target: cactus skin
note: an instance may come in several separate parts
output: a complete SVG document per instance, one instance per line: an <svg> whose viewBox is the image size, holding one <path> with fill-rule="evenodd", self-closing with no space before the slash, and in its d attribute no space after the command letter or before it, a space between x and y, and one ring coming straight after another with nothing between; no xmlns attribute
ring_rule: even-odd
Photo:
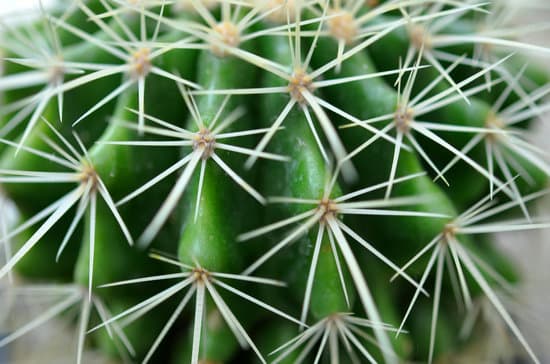
<svg viewBox="0 0 550 364"><path fill-rule="evenodd" d="M10 198L19 210L19 225L43 216L25 229L6 225L6 211L0 211L0 252L11 251L0 271L1 281L14 271L25 282L14 284L14 292L36 282L78 287L89 322L79 323L80 353L85 331L93 331L88 344L114 360L203 364L274 362L430 362L453 355L468 346L459 335L463 325L453 293L465 318L479 300L488 298L522 349L520 355L538 363L536 356L496 294L523 282L513 262L492 245L490 232L547 228L548 221L533 215L532 202L547 192L550 166L544 155L522 139L544 109L550 73L530 60L525 48L547 54L550 50L511 40L506 44L520 53L511 57L499 46L506 40L482 33L492 20L479 9L503 11L498 0L477 5L472 1L419 0L373 1L249 1L241 7L230 1L179 0L173 5L163 1L68 0L31 25L3 25L5 62L0 82L2 113L0 117L0 202ZM88 297L111 310L108 317L89 315ZM113 338L106 332L120 323L134 350L117 335ZM26 333L24 329L0 343L0 348ZM59 244L67 238L67 249L57 258ZM372 137L372 143L356 153L356 149ZM354 193L372 186L370 194ZM479 143L465 150L477 136ZM372 31L373 38L358 36Z"/></svg>

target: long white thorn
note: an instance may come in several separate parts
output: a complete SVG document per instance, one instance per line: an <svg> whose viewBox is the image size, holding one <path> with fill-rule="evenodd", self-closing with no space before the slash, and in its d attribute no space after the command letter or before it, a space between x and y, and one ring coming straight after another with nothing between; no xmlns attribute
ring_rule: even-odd
<svg viewBox="0 0 550 364"><path fill-rule="evenodd" d="M383 182L378 184L377 184L343 195L333 200L334 202L339 203L344 202L352 198L360 196L388 186L389 182ZM393 184L396 184L411 180L426 175L426 172L419 172L394 179Z"/></svg>
<svg viewBox="0 0 550 364"><path fill-rule="evenodd" d="M50 100L50 96L47 95L49 87L47 87L45 91L46 94L44 96L37 106L30 119L26 127L20 140L16 150L16 154L19 152L27 138L28 138L30 133L35 126L44 111Z"/></svg>
<svg viewBox="0 0 550 364"><path fill-rule="evenodd" d="M171 174L177 171L186 164L192 159L193 154L190 154L178 161L142 186L119 201L115 204L118 206L122 205L140 195L147 190Z"/></svg>
<svg viewBox="0 0 550 364"><path fill-rule="evenodd" d="M310 210L300 214L268 225L251 231L238 236L237 240L241 242L246 241L265 234L278 229L289 225L307 218L315 214L316 210Z"/></svg>
<svg viewBox="0 0 550 364"><path fill-rule="evenodd" d="M243 275L248 275L257 269L280 250L286 246L292 243L296 239L309 230L314 224L318 222L323 213L322 211L316 211L314 215L307 220L301 225L293 231L286 237L258 259L243 272Z"/></svg>
<svg viewBox="0 0 550 364"><path fill-rule="evenodd" d="M472 301L463 270L458 257L455 246L461 244L455 238L451 238L448 245L448 249L451 253L451 256L453 260L453 264L455 265L455 269L457 273L462 292L462 295L467 311L471 310L472 306ZM449 267L450 272L452 267Z"/></svg>
<svg viewBox="0 0 550 364"><path fill-rule="evenodd" d="M128 59L128 55L116 48L111 46L106 42L102 40L98 37L95 37L91 34L89 34L69 24L63 20L49 17L50 21L85 41L93 44L103 49L109 53L125 61Z"/></svg>
<svg viewBox="0 0 550 364"><path fill-rule="evenodd" d="M369 362L374 364L376 361L372 356L366 349L362 343L358 340L356 336L351 333L349 328L344 325L341 326L344 335L350 340L353 344ZM398 359L395 356L392 352L388 352L390 353L385 353L390 355L394 362ZM381 349L384 354L384 348L381 348Z"/></svg>
<svg viewBox="0 0 550 364"><path fill-rule="evenodd" d="M3 75L0 81L0 91L6 92L5 91L24 88L34 86L46 84L48 80L49 75L47 71L37 70L35 71L31 71L23 72L11 75Z"/></svg>
<svg viewBox="0 0 550 364"><path fill-rule="evenodd" d="M146 78L145 76L141 76L138 80L138 106L139 110L138 117L138 130L142 135L143 133L144 120L145 108L145 96Z"/></svg>
<svg viewBox="0 0 550 364"><path fill-rule="evenodd" d="M80 198L83 192L83 187L81 186L64 196L57 206L56 210L50 216L40 227L23 245L0 270L0 279L4 277L39 241L50 229L54 225L62 218L65 214Z"/></svg>
<svg viewBox="0 0 550 364"><path fill-rule="evenodd" d="M55 212L61 204L62 205L66 200L66 196L62 197L46 207L42 210L15 228L15 229L1 237L0 238L0 243L3 243L16 236L25 230L34 225L40 221L47 218L51 214Z"/></svg>
<svg viewBox="0 0 550 364"><path fill-rule="evenodd" d="M505 308L500 301L495 293L481 273L471 260L466 252L458 245L457 251L462 261L468 270L495 308L505 322L521 344L534 362L538 364L540 362L525 338Z"/></svg>
<svg viewBox="0 0 550 364"><path fill-rule="evenodd" d="M465 162L490 181L493 181L498 188L504 184L495 177L490 175L487 171L470 157L466 155L447 142L437 135L429 130L421 126L417 125L413 122L413 128L417 131L441 146L454 154ZM504 189L504 191L509 197L514 195L508 189Z"/></svg>
<svg viewBox="0 0 550 364"><path fill-rule="evenodd" d="M94 332L100 328L104 327L118 320L128 316L138 311L140 312L140 316L146 312L157 306L193 282L195 278L193 277L189 277L184 280L139 303L124 311L120 313L106 321L88 330L88 333Z"/></svg>
<svg viewBox="0 0 550 364"><path fill-rule="evenodd" d="M495 158L500 169L507 181L510 181L510 188L513 194L513 198L517 200L522 211L525 217L529 220L531 219L529 212L524 202L518 187L512 174L499 148L493 148L493 155Z"/></svg>
<svg viewBox="0 0 550 364"><path fill-rule="evenodd" d="M210 272L210 276L217 278L223 278L227 279L240 281L245 282L251 282L269 285L281 287L285 287L286 283L281 281L267 278L239 275L240 274L235 274L216 272Z"/></svg>
<svg viewBox="0 0 550 364"><path fill-rule="evenodd" d="M397 141L394 147L394 151L393 156L390 173L389 179L385 195L385 199L389 199L391 195L393 184L395 178L400 151L403 138L403 133L399 131L397 131Z"/></svg>
<svg viewBox="0 0 550 364"><path fill-rule="evenodd" d="M432 269L437 257L438 257L441 247L438 243L435 247L433 251L426 267L422 275L418 288L416 289L412 299L408 306L407 310L404 316L396 333L396 337L400 335L407 320L417 300L420 293L421 289L424 285Z"/></svg>
<svg viewBox="0 0 550 364"><path fill-rule="evenodd" d="M413 134L407 134L407 138L411 143L415 149L422 158L430 167L434 172L438 174L443 181L447 186L451 186L447 180L439 169L435 164L417 141Z"/></svg>
<svg viewBox="0 0 550 364"><path fill-rule="evenodd" d="M112 214L115 218L119 227L123 233L129 245L132 246L134 242L129 230L116 207L116 206L111 196L106 187L101 179L97 179L98 186L98 190L105 203L106 203Z"/></svg>
<svg viewBox="0 0 550 364"><path fill-rule="evenodd" d="M248 346L252 349L263 364L267 364L265 360L258 349L241 324L238 320L234 315L215 288L209 281L205 281L206 286L211 296L215 302L225 320L229 326L234 328L236 336L244 339Z"/></svg>
<svg viewBox="0 0 550 364"><path fill-rule="evenodd" d="M148 363L151 358L158 347L167 334L174 323L180 316L183 310L195 292L195 288L189 290L180 303L174 311L165 325L155 340L155 341L151 346L146 356L143 360L142 364Z"/></svg>
<svg viewBox="0 0 550 364"><path fill-rule="evenodd" d="M429 353L428 360L429 364L431 364L433 359L434 352L435 346L435 340L437 321L438 317L440 300L441 296L441 290L443 274L444 256L444 249L440 249L438 253L436 272L436 278L434 296L433 308L432 313L430 335Z"/></svg>
<svg viewBox="0 0 550 364"><path fill-rule="evenodd" d="M79 117L72 125L75 126L90 115L121 94L135 82L132 80L128 80L119 86L111 92L104 97L91 108Z"/></svg>
<svg viewBox="0 0 550 364"><path fill-rule="evenodd" d="M329 158L324 147L318 134L315 128L315 126L311 117L309 110L306 105L302 105L302 111L303 111L305 115L310 129L312 133L320 151L322 155L322 156L326 163L329 163Z"/></svg>
<svg viewBox="0 0 550 364"><path fill-rule="evenodd" d="M269 353L269 355L273 355L284 350L284 352L279 355L272 363L273 364L277 363L287 356L304 342L306 341L322 328L323 324L323 321L320 321L313 326L304 331L280 346L276 348L276 349Z"/></svg>
<svg viewBox="0 0 550 364"><path fill-rule="evenodd" d="M331 331L331 327L328 323L325 327L325 329L315 358L313 364L318 364L320 360L327 342L329 335Z"/></svg>
<svg viewBox="0 0 550 364"><path fill-rule="evenodd" d="M320 251L321 250L322 240L324 233L325 225L321 223L319 227L316 240L314 245L314 249L312 257L305 290L304 299L302 306L302 310L300 318L300 321L305 324L307 320L307 316L314 280L316 270ZM337 254L337 252L333 252L333 254Z"/></svg>
<svg viewBox="0 0 550 364"><path fill-rule="evenodd" d="M503 39L479 35L439 35L431 37L432 45L439 47L443 47L449 45L468 43L478 43L487 44L520 50L535 52L546 56L550 54L550 48L535 45L523 42Z"/></svg>
<svg viewBox="0 0 550 364"><path fill-rule="evenodd" d="M219 280L214 280L214 284L218 285L232 293L260 307L290 321L299 325L304 326L305 324L289 315L277 309L269 304L262 301L235 288L230 286L227 284Z"/></svg>
<svg viewBox="0 0 550 364"><path fill-rule="evenodd" d="M336 245L332 232L329 230L328 232L329 240L331 248L337 269L338 274L340 282L346 303L347 307L351 309L351 305L348 292L346 285L342 267L340 262L340 258L337 252Z"/></svg>
<svg viewBox="0 0 550 364"><path fill-rule="evenodd" d="M69 169L73 169L76 167L72 163L49 153L44 152L30 147L23 146L19 143L15 143L11 141L4 139L0 138L0 143L8 145L12 147L20 148L19 149L37 156L49 161L53 162L61 166L65 167Z"/></svg>
<svg viewBox="0 0 550 364"><path fill-rule="evenodd" d="M135 350L128 338L118 323L113 323L112 328L115 335L119 338L126 349L131 356L135 356L136 354ZM112 315L102 301L96 297L94 301L95 303L96 309L101 320L103 322L107 321ZM107 331L111 325L106 325Z"/></svg>
<svg viewBox="0 0 550 364"><path fill-rule="evenodd" d="M200 349L201 332L204 315L203 314L205 307L205 285L201 282L196 283L196 287L197 285L195 301L196 299L195 309L193 329L193 339L191 360L191 364L198 364Z"/></svg>
<svg viewBox="0 0 550 364"><path fill-rule="evenodd" d="M258 152L262 152L265 148L275 133L280 127L283 122L292 109L296 102L294 99L291 99L284 108L279 115L275 121L272 125L270 129L264 136L259 143L255 149ZM258 157L252 156L248 158L245 164L245 168L251 168L256 161Z"/></svg>
<svg viewBox="0 0 550 364"><path fill-rule="evenodd" d="M406 280L418 289L425 295L428 296L428 293L423 289L419 283L418 283L407 274L401 271L398 266L393 263L393 262L380 252L373 246L357 234L350 228L341 221L337 220L338 225L342 228L342 230L352 237L355 240L364 247L375 256L392 269L398 274L402 276Z"/></svg>
<svg viewBox="0 0 550 364"><path fill-rule="evenodd" d="M335 154L339 162L345 160L347 153L343 144L336 130L325 112L318 101L319 98L315 97L312 93L307 90L303 90L301 93L308 103L308 104L312 109L316 116L332 149ZM348 159L341 167L342 173L347 182L355 181L358 177L357 172L350 161Z"/></svg>
<svg viewBox="0 0 550 364"><path fill-rule="evenodd" d="M289 157L279 155L271 153L262 152L258 152L255 150L247 148L221 143L216 143L216 149L220 149L225 150L256 157L261 158L279 161L290 161Z"/></svg>
<svg viewBox="0 0 550 364"><path fill-rule="evenodd" d="M149 282L153 282L171 279L177 279L188 278L191 274L188 272L184 272L182 273L173 273L161 275L151 276L138 278L110 283L101 285L98 287L101 288L112 287L125 285L142 283Z"/></svg>
<svg viewBox="0 0 550 364"><path fill-rule="evenodd" d="M195 210L194 217L194 222L196 223L198 215L201 199L202 189L203 185L206 166L207 161L204 158L201 162L200 172L199 177L199 181L197 194Z"/></svg>
<svg viewBox="0 0 550 364"><path fill-rule="evenodd" d="M238 184L242 188L261 204L264 205L266 204L266 200L262 195L246 182L235 172L214 152L211 157L222 169L226 173L230 176L230 178Z"/></svg>
<svg viewBox="0 0 550 364"><path fill-rule="evenodd" d="M380 315L359 265L345 237L334 219L327 219L328 222L344 258L346 262L351 275L354 281L360 299L366 312L371 320L375 323L382 323ZM381 348L382 354L386 362L391 363L396 363L397 359L394 354L388 335L383 329L375 326L373 329Z"/></svg>
<svg viewBox="0 0 550 364"><path fill-rule="evenodd" d="M5 346L27 333L65 311L66 310L80 300L81 297L79 292L72 294L67 298L50 308L44 311L35 319L29 322L9 335L0 340L0 348Z"/></svg>
<svg viewBox="0 0 550 364"><path fill-rule="evenodd" d="M89 200L89 193L91 189L92 185L89 181L86 187L86 189L80 201L75 215L65 235L63 240L58 249L56 256L56 262L58 262L61 255L78 225L83 216L86 211Z"/></svg>
<svg viewBox="0 0 550 364"><path fill-rule="evenodd" d="M162 77L173 80L174 81L179 85L185 85L192 88L201 90L199 89L203 88L200 85L168 72L160 68L156 67L152 67L151 69L151 73L155 74Z"/></svg>
<svg viewBox="0 0 550 364"><path fill-rule="evenodd" d="M172 212L188 184L195 169L201 158L202 153L200 150L192 153L192 158L173 188L152 221L139 239L138 245L143 248L149 245L158 233Z"/></svg>
<svg viewBox="0 0 550 364"><path fill-rule="evenodd" d="M91 301L92 297L92 290L94 266L95 244L95 236L97 204L97 196L95 191L93 191L90 198L90 214L89 237L89 258L88 265L89 263L88 272L88 300Z"/></svg>
<svg viewBox="0 0 550 364"><path fill-rule="evenodd" d="M91 307L91 300L83 299L81 308L78 333L77 356L77 361L76 359L77 364L81 364L82 362L84 351L84 347L86 335L86 330L89 323Z"/></svg>
<svg viewBox="0 0 550 364"><path fill-rule="evenodd" d="M460 88L455 82L449 74L437 59L429 51L424 53L424 57L428 60L428 62L436 68L438 72L444 76L445 80L447 80L451 86L464 100L469 106L471 103L470 101Z"/></svg>

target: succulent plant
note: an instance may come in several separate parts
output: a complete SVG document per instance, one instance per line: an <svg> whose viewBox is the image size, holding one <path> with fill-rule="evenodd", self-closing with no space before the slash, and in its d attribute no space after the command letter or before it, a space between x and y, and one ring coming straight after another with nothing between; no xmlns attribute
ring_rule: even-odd
<svg viewBox="0 0 550 364"><path fill-rule="evenodd" d="M515 354L540 362L509 309L522 278L514 264L491 243L492 233L549 228L549 221L534 214L532 203L548 193L549 155L527 141L528 128L546 111L550 74L531 57L550 54L550 50L513 37L542 29L548 24L513 26L514 5L505 0L395 0L391 1L335 0L66 0L42 11L39 19L19 24L1 20L4 68L0 88L3 93L0 126L0 244L6 261L0 268L3 301L17 303L29 296L54 298L51 306L0 338L1 349L55 317L71 322L76 330L73 361L83 363L86 346L122 362L179 363L389 363L444 360L460 352L484 334L478 307L491 312L520 350Z"/></svg>

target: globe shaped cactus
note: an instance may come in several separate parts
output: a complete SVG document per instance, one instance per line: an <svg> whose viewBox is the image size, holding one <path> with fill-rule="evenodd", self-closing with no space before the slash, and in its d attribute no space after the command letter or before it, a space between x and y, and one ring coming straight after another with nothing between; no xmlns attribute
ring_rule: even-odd
<svg viewBox="0 0 550 364"><path fill-rule="evenodd" d="M0 346L11 363L9 347L51 320L68 321L75 331L69 362L85 363L87 348L112 361L154 363L361 363L442 362L464 351L497 324L517 349L513 353L533 362L542 362L510 311L522 278L515 264L492 244L492 234L548 228L550 224L532 205L548 193L548 153L529 142L528 132L546 111L550 74L533 57L550 55L550 49L521 40L519 36L545 29L547 24L513 24L515 4L504 0L284 0L65 0L41 8L37 19L23 22L1 19L3 71L0 81L0 232L2 313L7 315L27 297L50 298L48 307L0 336ZM477 355L474 362L500 362L504 351L489 359ZM491 324L481 319L480 311L493 313Z"/></svg>

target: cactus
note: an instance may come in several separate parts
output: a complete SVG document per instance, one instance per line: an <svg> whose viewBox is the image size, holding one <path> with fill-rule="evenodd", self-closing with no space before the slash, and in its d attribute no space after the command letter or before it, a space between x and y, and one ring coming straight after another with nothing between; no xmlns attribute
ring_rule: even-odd
<svg viewBox="0 0 550 364"><path fill-rule="evenodd" d="M534 214L532 203L548 193L548 155L525 139L532 123L547 110L549 72L530 58L550 54L550 50L512 37L541 28L534 25L514 28L507 22L514 9L508 1L442 0L341 1L271 0L65 0L47 10L40 6L40 19L22 25L1 21L4 68L0 83L3 98L0 125L0 242L5 261L0 268L3 301L18 302L28 296L57 298L49 308L0 337L2 349L54 318L70 321L76 331L72 362L85 363L85 348L93 348L115 361L148 363L364 363L433 362L462 352L483 333L482 322L476 322L481 306L518 346L517 354L537 363L540 359L510 312L521 277L513 262L492 245L491 233L549 228L549 221Z"/></svg>

